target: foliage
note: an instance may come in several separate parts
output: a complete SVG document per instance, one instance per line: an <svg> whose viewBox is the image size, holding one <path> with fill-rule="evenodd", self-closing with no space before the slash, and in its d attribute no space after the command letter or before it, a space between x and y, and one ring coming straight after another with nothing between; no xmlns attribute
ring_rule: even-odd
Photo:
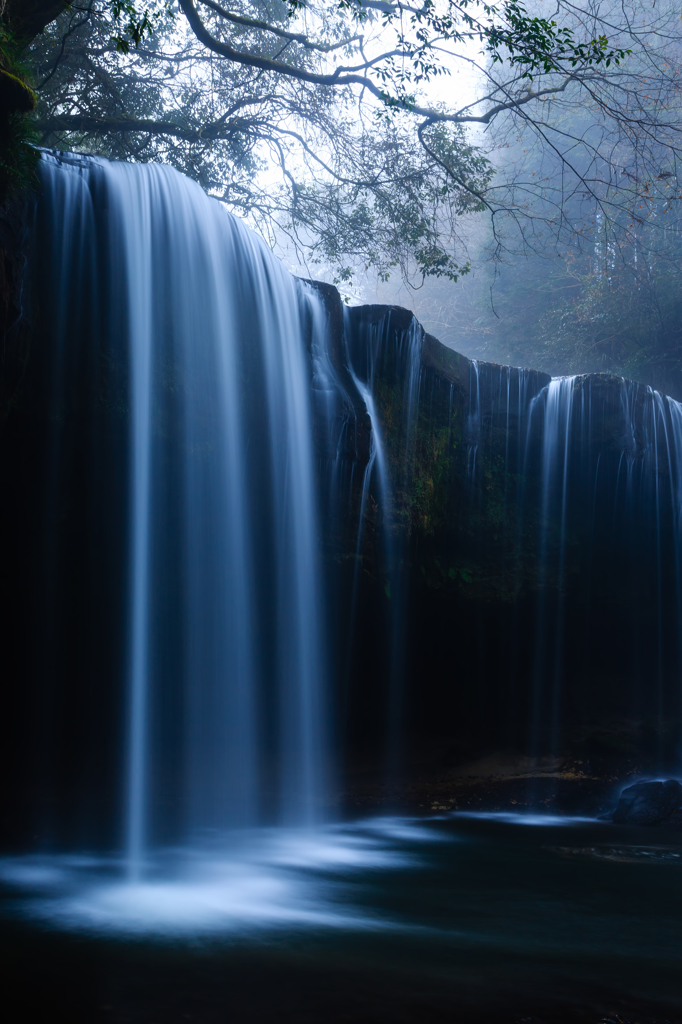
<svg viewBox="0 0 682 1024"><path fill-rule="evenodd" d="M545 114L543 132L546 139L570 140L573 148L569 166L547 146L537 145L534 126L523 126L512 112L497 119L498 156L519 193L534 186L543 198L535 201L532 225L519 244L500 245L493 229L479 225L467 238L473 272L455 290L435 281L416 291L398 293L394 283L372 292L372 299L409 305L430 332L470 357L515 365L532 366L554 375L602 371L632 377L682 400L682 245L679 206L682 194L675 140L680 121L680 13L665 4L654 11L633 5L629 13L646 26L643 37L649 56L633 53L627 63L628 71L616 73L622 88L619 102L630 108L631 122L651 122L650 141L640 144L634 131L601 119L599 102L591 91L555 96Z"/></svg>
<svg viewBox="0 0 682 1024"><path fill-rule="evenodd" d="M609 98L619 83L612 76L628 57L627 37L610 46L598 15L585 22L561 0L562 25L530 13L516 0L491 5L478 0L425 0L417 7L397 0L338 0L330 5L311 0L86 0L64 12L32 45L30 55L40 94L38 125L43 145L62 146L139 160L155 159L173 163L254 223L274 241L285 241L302 260L328 268L338 280L348 281L369 266L384 279L397 267L406 279L440 278L454 282L470 268L462 233L469 213L489 212L498 245L505 245L504 233L547 217L541 188L521 188L497 173L477 140L465 134L472 125L486 128L504 116L519 118L545 135L546 100L587 87L602 103L602 117L620 123L623 119ZM459 108L441 97L453 69L477 66L482 89L478 99ZM642 137L648 136L649 121L640 119Z"/></svg>
<svg viewBox="0 0 682 1024"><path fill-rule="evenodd" d="M502 46L509 52L509 63L522 67L522 78L532 81L534 73L550 74L566 65L573 68L603 64L607 68L613 63L617 65L633 51L623 48L609 49L607 36L603 33L586 42L576 42L574 31L568 26L559 27L555 21L537 17L529 17L525 7L514 0L507 0L502 9L505 25L493 24L488 33L487 38L493 62L498 64L503 58L499 51Z"/></svg>
<svg viewBox="0 0 682 1024"><path fill-rule="evenodd" d="M37 153L35 148L36 134L32 122L28 116L35 108L36 98L27 81L28 71L20 58L20 48L13 36L4 26L0 25L0 203L36 184L35 170L37 162Z"/></svg>
<svg viewBox="0 0 682 1024"><path fill-rule="evenodd" d="M87 0L70 6L57 0L7 0L9 25L16 11L68 8L34 40L29 55L40 99L37 123L42 143L137 160L162 160L175 165L302 259L347 282L369 269L384 280L397 268L405 280L454 282L471 268L466 242L472 213L490 214L492 256L499 258L560 242L565 256L577 236L590 244L584 221L598 211L604 234L617 234L642 203L663 201L677 156L679 109L678 15L666 2L651 13L634 0L621 10L614 0L596 0L584 9L560 0L551 19L515 0L425 0L417 6L397 0L225 0ZM476 67L481 89L472 102L460 104L446 83L458 66ZM528 139L544 154L532 169L514 154ZM494 124L496 149L483 148L483 133ZM644 13L646 29L636 27Z"/></svg>
<svg viewBox="0 0 682 1024"><path fill-rule="evenodd" d="M380 10L383 26L395 29L399 51L387 54L370 69L383 86L383 100L389 105L413 105L405 87L446 71L437 52L444 42L477 38L484 43L495 64L507 61L522 68L522 77L532 81L534 73L540 71L546 75L568 66L574 69L587 66L619 64L630 51L622 48L609 49L607 36L603 34L584 42L576 42L572 28L529 14L520 0L505 0L497 5L478 0L425 0L419 8L399 1L374 3L363 0L339 0L330 8L355 25L366 25L372 9ZM125 34L113 36L121 52L128 52L131 40L136 47L152 33L160 19L173 11L171 0L108 0L112 15ZM290 20L315 10L314 0L286 0L287 13ZM209 3L210 7L233 20L237 12ZM187 16L194 8L193 0L179 4ZM259 20L260 27L268 28L268 20Z"/></svg>
<svg viewBox="0 0 682 1024"><path fill-rule="evenodd" d="M466 122L491 123L491 111L471 117L420 105L416 89L452 69L442 60L443 44L479 38L491 68L505 64L519 73L504 83L503 100L492 111L512 133L526 102L550 94L560 115L527 120L521 134L525 140L529 126L567 136L570 146L585 139L601 117L602 142L609 140L610 157L590 142L570 163L559 153L562 189L540 163L530 173L543 185L531 218L558 232L567 225L570 242L554 263L532 257L503 272L495 294L510 313L473 348L476 353L558 372L606 369L633 375L682 394L682 360L677 328L680 306L677 291L679 246L660 243L661 219L679 197L675 173L664 168L677 152L670 140L679 116L675 75L680 73L666 8L644 37L610 24L618 36L650 48L643 59L641 45L629 73L613 75L634 47L610 44L604 31L589 36L585 28L599 23L599 4L571 26L531 15L515 0L496 6L465 0L461 3L427 1L417 9L405 4L341 0L321 22L312 0L287 0L286 5L255 5L264 16L256 19L248 5L237 10L205 2L218 18L206 30L191 0L179 4L204 46L239 66L241 78L249 68L327 87L360 84L377 99L368 134L358 134L356 124L339 122L339 95L325 97L323 131L302 136L306 175L288 168L297 155L284 145L282 125L268 139L290 187L254 200L252 181L240 207L286 229L309 250L311 262L334 267L338 280L350 281L363 262L386 280L393 268L454 282L471 267L442 242L456 239L456 218L486 209L524 217L517 180L501 202L495 193L491 163L463 134ZM368 28L376 11L384 29L393 29L394 48L360 61L361 77L310 59L312 51L328 54L338 40L346 42L345 57L358 54L356 33ZM166 0L152 4L114 2L111 12L137 47L174 12ZM248 125L252 146L231 154L232 169L242 160L248 176L266 167L257 145L264 139L262 122ZM558 101L569 80L586 86L587 109L566 119ZM311 16L325 38L292 30L300 16ZM303 132L321 128L320 109L302 116ZM521 81L548 80L546 90L518 92ZM263 46L263 33L273 33L287 55ZM230 39L215 27L226 21L239 29ZM300 91L284 118L301 115ZM417 150L409 114L420 116ZM646 141L640 147L634 123L645 128ZM118 49L129 53L130 44L113 35ZM568 172L574 179L566 192L562 183ZM643 227L633 245L633 224ZM500 254L500 237L494 225L494 241ZM327 173L310 173L317 163ZM664 36L672 45L659 48ZM256 47L251 32L261 34Z"/></svg>
<svg viewBox="0 0 682 1024"><path fill-rule="evenodd" d="M137 48L144 42L146 37L151 37L164 18L174 16L170 0L157 0L151 5L146 5L142 7L133 0L112 0L110 5L115 30L111 37L118 52L127 55L130 51L131 43Z"/></svg>
<svg viewBox="0 0 682 1024"><path fill-rule="evenodd" d="M534 255L498 265L486 263L476 266L473 278L455 292L433 285L414 295L416 311L428 329L471 357L505 364L531 366L554 375L577 373L606 372L639 380L682 401L682 225L675 203L656 203L636 222L621 225L621 236L613 236L598 219L592 234L552 259ZM677 190L676 180L667 179L671 197Z"/></svg>
<svg viewBox="0 0 682 1024"><path fill-rule="evenodd" d="M570 268L578 286L573 302L565 301L543 312L539 328L546 339L544 358L574 372L590 370L607 371L643 381L682 400L682 293L677 266L659 256L648 258L640 252L637 264L633 260L605 267L595 260Z"/></svg>
<svg viewBox="0 0 682 1024"><path fill-rule="evenodd" d="M291 238L311 264L333 268L337 281L350 280L357 268L371 264L380 275L394 268L455 280L468 268L454 253L456 216L482 207L475 193L490 181L491 165L466 139L459 125L434 125L425 132L430 144L451 174L414 145L406 116L394 116L387 122L370 118L365 130L358 130L358 108L352 97L337 97L327 88L304 89L295 80L266 78L262 71L215 60L191 38L176 35L173 18L157 23L154 38L123 56L116 40L113 19L94 6L86 14L66 14L35 41L31 53L39 83L42 144L93 151L118 158L170 161L267 233ZM280 181L273 184L273 167L279 169ZM61 125L72 127L66 135L58 130Z"/></svg>

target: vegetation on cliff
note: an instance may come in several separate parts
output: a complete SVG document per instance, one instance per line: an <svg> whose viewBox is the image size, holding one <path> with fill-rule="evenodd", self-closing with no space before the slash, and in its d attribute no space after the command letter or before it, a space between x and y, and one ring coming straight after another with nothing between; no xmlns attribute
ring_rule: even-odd
<svg viewBox="0 0 682 1024"><path fill-rule="evenodd" d="M37 134L30 116L35 109L37 98L29 83L30 75L28 68L21 58L21 43L0 21L0 206L8 199L35 184L35 169L38 157L35 147Z"/></svg>

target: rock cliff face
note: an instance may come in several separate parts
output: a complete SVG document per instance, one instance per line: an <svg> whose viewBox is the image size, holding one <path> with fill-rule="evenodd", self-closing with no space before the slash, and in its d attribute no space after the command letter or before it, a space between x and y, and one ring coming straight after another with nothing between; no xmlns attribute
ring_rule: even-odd
<svg viewBox="0 0 682 1024"><path fill-rule="evenodd" d="M339 636L338 664L345 664L346 747L359 774L350 788L359 800L384 800L392 784L423 807L431 797L452 807L487 776L474 767L478 758L489 756L487 778L505 780L505 794L493 793L491 801L538 799L601 806L613 779L677 764L680 741L679 567L681 407L647 388L607 375L587 375L557 382L536 371L472 362L425 334L406 309L371 306L350 309L345 314L346 358L356 380L370 390L388 481L382 485L377 454L364 504L361 491L367 475L357 471L329 557L345 567L345 622Z"/></svg>
<svg viewBox="0 0 682 1024"><path fill-rule="evenodd" d="M2 358L2 370L0 378L0 421L5 419L17 398L28 359L30 340L30 314L26 294L25 268L29 238L28 216L29 212L26 202L20 200L6 203L4 207L0 207L0 335L3 339Z"/></svg>

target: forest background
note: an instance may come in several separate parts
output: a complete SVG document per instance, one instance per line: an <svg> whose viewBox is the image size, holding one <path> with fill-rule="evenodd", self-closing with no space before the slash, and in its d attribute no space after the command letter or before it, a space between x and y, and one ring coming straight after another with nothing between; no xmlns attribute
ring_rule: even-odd
<svg viewBox="0 0 682 1024"><path fill-rule="evenodd" d="M330 5L294 0L246 0L222 5L211 0L79 0L0 0L2 86L24 83L32 92L1 125L8 146L29 143L132 160L162 160L185 172L261 232L297 273L334 280L350 301L397 302L412 308L429 332L470 357L534 367L555 374L603 371L634 377L682 400L682 245L678 167L682 22L678 8L667 0L595 0L490 4L431 0L418 4L349 0Z"/></svg>

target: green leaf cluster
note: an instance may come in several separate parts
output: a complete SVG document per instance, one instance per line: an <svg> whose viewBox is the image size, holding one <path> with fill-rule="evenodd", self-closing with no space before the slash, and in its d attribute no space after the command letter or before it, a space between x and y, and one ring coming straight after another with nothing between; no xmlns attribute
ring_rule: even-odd
<svg viewBox="0 0 682 1024"><path fill-rule="evenodd" d="M133 0L110 0L111 12L114 23L112 38L117 51L125 55L129 54L131 45L138 47L156 31L162 18L175 18L172 0L155 0L141 4Z"/></svg>

